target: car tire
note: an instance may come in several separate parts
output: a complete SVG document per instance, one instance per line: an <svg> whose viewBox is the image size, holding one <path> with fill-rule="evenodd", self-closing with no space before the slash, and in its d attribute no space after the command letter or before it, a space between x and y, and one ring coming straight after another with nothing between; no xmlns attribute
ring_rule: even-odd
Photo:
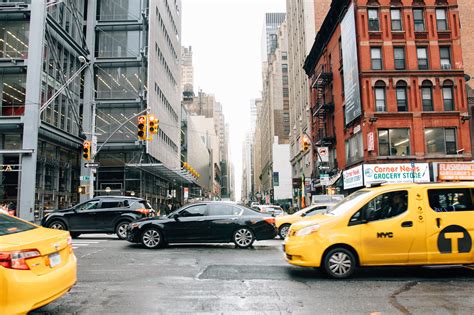
<svg viewBox="0 0 474 315"><path fill-rule="evenodd" d="M289 229L291 225L292 224L284 224L280 226L279 231L279 235L281 239L285 239L286 235L287 236Z"/></svg>
<svg viewBox="0 0 474 315"><path fill-rule="evenodd" d="M119 239L123 240L127 238L127 228L128 226L131 222L127 220L128 221L121 221L118 223L117 224L115 229L115 233L118 237Z"/></svg>
<svg viewBox="0 0 474 315"><path fill-rule="evenodd" d="M246 227L241 227L234 231L232 238L232 240L237 247L242 248L249 248L254 243L255 239L255 237L253 231Z"/></svg>
<svg viewBox="0 0 474 315"><path fill-rule="evenodd" d="M142 245L149 249L154 249L160 247L162 247L165 243L164 238L163 240L163 235L160 230L154 227L149 227L144 229L142 234L140 237L140 241Z"/></svg>
<svg viewBox="0 0 474 315"><path fill-rule="evenodd" d="M337 279L344 279L350 277L354 272L356 268L356 259L354 254L349 250L340 246L329 251L324 257L323 267L327 275L332 278Z"/></svg>
<svg viewBox="0 0 474 315"><path fill-rule="evenodd" d="M67 226L66 225L63 221L59 220L54 220L48 224L48 228L60 230L67 230Z"/></svg>
<svg viewBox="0 0 474 315"><path fill-rule="evenodd" d="M70 232L70 234L73 239L78 238L81 234L82 233Z"/></svg>

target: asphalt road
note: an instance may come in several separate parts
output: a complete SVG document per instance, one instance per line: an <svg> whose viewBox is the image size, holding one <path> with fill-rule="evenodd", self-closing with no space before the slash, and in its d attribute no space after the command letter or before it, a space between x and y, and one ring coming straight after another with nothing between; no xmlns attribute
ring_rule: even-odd
<svg viewBox="0 0 474 315"><path fill-rule="evenodd" d="M413 268L362 269L351 280L337 281L328 279L318 270L293 267L284 262L280 240L257 242L253 248L245 250L239 249L230 244L202 245L179 245L157 250L148 250L108 235L92 235L79 238L73 242L78 260L78 283L67 295L30 314L129 314L194 313L337 314L474 314L474 269L462 267L443 269Z"/></svg>

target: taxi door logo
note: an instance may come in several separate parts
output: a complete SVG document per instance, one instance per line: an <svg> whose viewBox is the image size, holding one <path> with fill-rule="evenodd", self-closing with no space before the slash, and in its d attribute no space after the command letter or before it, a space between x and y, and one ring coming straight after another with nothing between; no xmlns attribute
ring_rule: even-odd
<svg viewBox="0 0 474 315"><path fill-rule="evenodd" d="M472 248L472 240L467 230L460 226L456 225L450 225L443 229L439 234L437 243L438 247L440 253L469 253Z"/></svg>

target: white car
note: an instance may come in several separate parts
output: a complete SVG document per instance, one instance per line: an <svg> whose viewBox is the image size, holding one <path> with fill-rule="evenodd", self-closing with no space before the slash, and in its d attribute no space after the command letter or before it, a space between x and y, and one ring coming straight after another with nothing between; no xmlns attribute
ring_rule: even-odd
<svg viewBox="0 0 474 315"><path fill-rule="evenodd" d="M272 216L287 215L287 214L280 206L276 205L256 205L252 207L252 208L262 213L269 214L274 215Z"/></svg>

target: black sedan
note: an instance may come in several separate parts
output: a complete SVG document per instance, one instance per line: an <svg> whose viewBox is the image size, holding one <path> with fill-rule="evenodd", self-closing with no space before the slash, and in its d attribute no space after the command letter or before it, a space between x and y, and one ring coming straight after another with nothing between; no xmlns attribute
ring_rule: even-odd
<svg viewBox="0 0 474 315"><path fill-rule="evenodd" d="M180 208L167 216L154 218L147 218L131 223L128 228L127 240L133 243L141 243L147 248L157 248L169 243L219 243L234 242L239 248L249 248L255 240L273 239L277 234L274 218L268 215L262 214L240 205L223 202L201 202Z"/></svg>

